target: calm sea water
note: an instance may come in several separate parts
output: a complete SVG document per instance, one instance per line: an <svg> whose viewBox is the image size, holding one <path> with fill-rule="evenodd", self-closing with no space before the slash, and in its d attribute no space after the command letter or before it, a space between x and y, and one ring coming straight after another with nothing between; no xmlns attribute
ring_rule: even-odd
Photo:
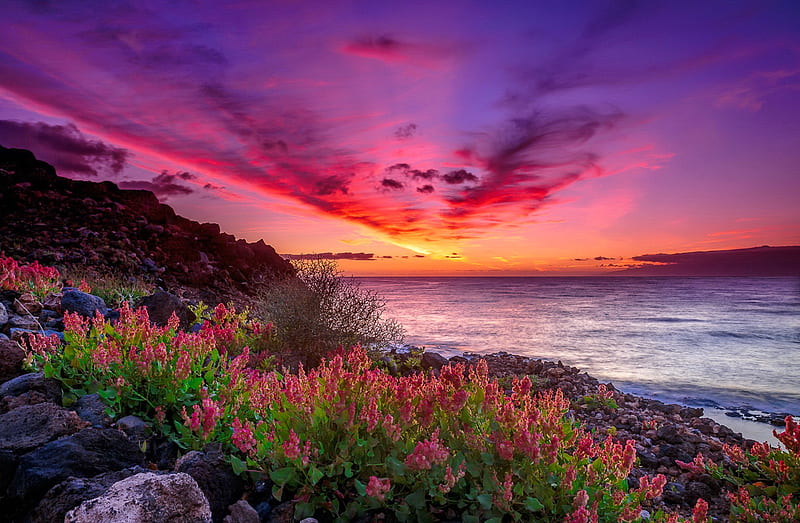
<svg viewBox="0 0 800 523"><path fill-rule="evenodd" d="M387 315L405 325L407 344L436 348L449 356L467 351L487 353L500 351L553 360L576 366L603 381L612 381L620 390L690 405L749 406L770 412L787 412L800 416L800 278L638 278L616 277L576 278L488 278L394 277L390 278L360 278L362 287L375 290L387 300Z"/></svg>

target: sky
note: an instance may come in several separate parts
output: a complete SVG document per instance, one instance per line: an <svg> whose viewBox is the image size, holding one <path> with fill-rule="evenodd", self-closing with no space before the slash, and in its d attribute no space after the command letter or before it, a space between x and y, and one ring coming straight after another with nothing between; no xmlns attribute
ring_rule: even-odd
<svg viewBox="0 0 800 523"><path fill-rule="evenodd" d="M28 148L67 177L113 181L123 188L151 190L180 214L198 221L219 223L222 230L254 242L262 238L283 254L329 253L346 272L364 275L476 275L597 274L627 267L635 255L800 244L800 3L793 1L461 1L175 1L5 0L0 38L0 145Z"/></svg>

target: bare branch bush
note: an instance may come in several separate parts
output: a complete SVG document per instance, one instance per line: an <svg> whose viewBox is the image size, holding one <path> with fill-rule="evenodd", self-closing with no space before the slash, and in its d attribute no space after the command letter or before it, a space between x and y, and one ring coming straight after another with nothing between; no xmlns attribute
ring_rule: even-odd
<svg viewBox="0 0 800 523"><path fill-rule="evenodd" d="M370 349L402 342L404 332L402 326L394 320L383 317L386 303L375 291L364 289L356 279L343 276L335 260L315 258L292 261L297 276L261 283L253 309L256 318L274 323L274 352L295 353L306 365L316 365L322 356L340 347L348 348L357 345Z"/></svg>

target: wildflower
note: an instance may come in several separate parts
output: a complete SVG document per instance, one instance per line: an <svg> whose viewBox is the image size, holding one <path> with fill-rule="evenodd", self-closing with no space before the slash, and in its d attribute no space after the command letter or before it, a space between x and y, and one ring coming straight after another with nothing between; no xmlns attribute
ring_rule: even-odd
<svg viewBox="0 0 800 523"><path fill-rule="evenodd" d="M452 468L448 465L445 472L444 482L438 486L439 491L446 495L466 473L466 462L462 461L456 473L454 475Z"/></svg>
<svg viewBox="0 0 800 523"><path fill-rule="evenodd" d="M705 460L702 453L698 453L698 454L691 463L687 463L679 460L675 460L675 462L679 467L689 471L696 474L700 474L706 471L706 466Z"/></svg>
<svg viewBox="0 0 800 523"><path fill-rule="evenodd" d="M747 461L746 457L742 448L737 445L733 445L723 444L723 451L733 462L738 463L744 463Z"/></svg>
<svg viewBox="0 0 800 523"><path fill-rule="evenodd" d="M431 438L422 442L418 442L413 452L406 457L405 464L412 470L430 470L433 465L442 463L446 461L450 454L449 449L438 441L439 430L437 428L432 435Z"/></svg>
<svg viewBox="0 0 800 523"><path fill-rule="evenodd" d="M289 437L283 444L284 455L288 459L295 459L301 456L300 442L299 438L292 428L290 430Z"/></svg>
<svg viewBox="0 0 800 523"><path fill-rule="evenodd" d="M375 476L370 476L369 480L366 486L366 494L371 497L375 498L379 501L383 502L385 498L385 494L388 493L391 488L391 484L389 478L378 478Z"/></svg>
<svg viewBox="0 0 800 523"><path fill-rule="evenodd" d="M231 442L242 452L252 455L256 448L257 443L254 437L251 423L247 421L242 422L239 417L235 417L232 423L233 431Z"/></svg>
<svg viewBox="0 0 800 523"><path fill-rule="evenodd" d="M510 503L513 497L513 487L514 483L512 478L512 474L509 472L507 472L502 485L503 496L503 500L508 503Z"/></svg>
<svg viewBox="0 0 800 523"><path fill-rule="evenodd" d="M774 436L782 442L788 451L794 454L800 454L800 425L794 422L793 416L787 415L785 419L785 431L781 433L776 433L778 432L773 430Z"/></svg>
<svg viewBox="0 0 800 523"><path fill-rule="evenodd" d="M692 511L692 519L693 523L705 523L707 520L708 503L700 497L696 503Z"/></svg>

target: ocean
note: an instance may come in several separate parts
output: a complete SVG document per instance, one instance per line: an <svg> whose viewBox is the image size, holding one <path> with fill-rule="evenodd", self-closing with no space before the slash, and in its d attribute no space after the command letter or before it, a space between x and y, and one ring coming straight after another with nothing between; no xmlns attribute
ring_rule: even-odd
<svg viewBox="0 0 800 523"><path fill-rule="evenodd" d="M726 278L560 277L376 277L358 279L364 289L376 290L386 301L386 316L396 319L406 328L406 344L431 348L449 356L466 352L489 353L502 351L537 358L563 361L627 392L692 406L735 408L800 415L800 278Z"/></svg>

